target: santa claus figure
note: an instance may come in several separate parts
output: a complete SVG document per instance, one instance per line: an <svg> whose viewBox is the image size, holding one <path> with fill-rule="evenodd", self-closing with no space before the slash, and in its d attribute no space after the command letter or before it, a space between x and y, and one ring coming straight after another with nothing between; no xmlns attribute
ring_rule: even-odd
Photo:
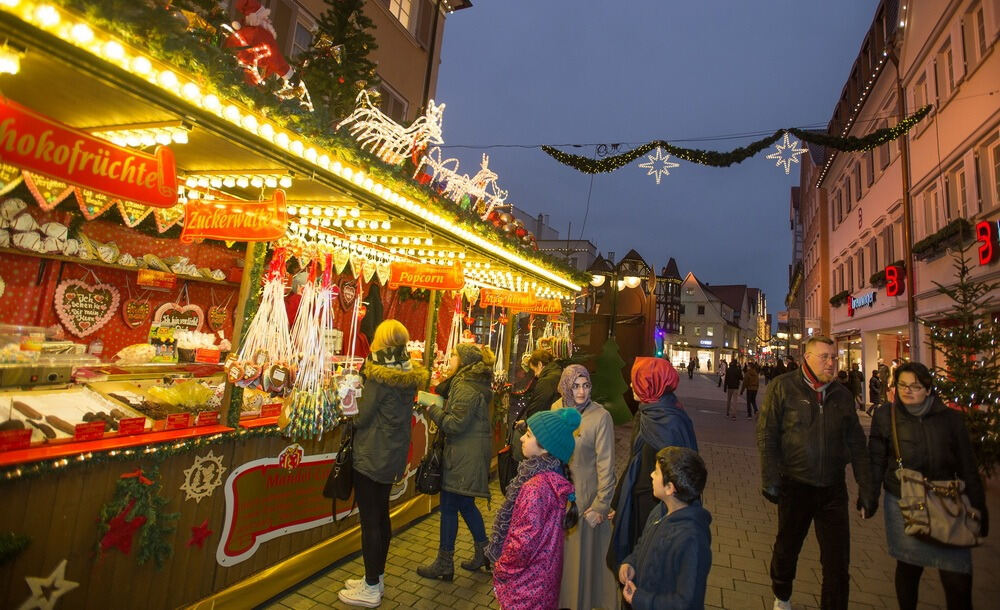
<svg viewBox="0 0 1000 610"><path fill-rule="evenodd" d="M258 0L237 0L235 6L243 16L242 23L233 22L230 29L231 33L224 43L225 47L235 50L237 59L244 68L246 81L253 85L258 85L272 75L276 75L287 81L291 81L294 71L280 52L276 39L276 33L270 18L270 10L263 7Z"/></svg>

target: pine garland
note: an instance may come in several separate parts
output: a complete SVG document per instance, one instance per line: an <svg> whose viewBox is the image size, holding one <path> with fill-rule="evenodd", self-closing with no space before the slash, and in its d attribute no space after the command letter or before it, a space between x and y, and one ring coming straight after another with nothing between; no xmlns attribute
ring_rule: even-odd
<svg viewBox="0 0 1000 610"><path fill-rule="evenodd" d="M241 334L233 344L237 346L242 344L249 329L249 322L255 317L261 301L262 287L262 280L264 276L269 249L266 243L256 242L248 246L253 248L252 255L252 263L249 269L244 269L244 273L249 274L248 281L252 291L248 298L243 316L244 323L241 330ZM233 386L230 395L230 400L228 408L227 424L232 427L238 427L241 408L243 402L244 388L237 386Z"/></svg>
<svg viewBox="0 0 1000 610"><path fill-rule="evenodd" d="M22 552L31 543L31 537L10 531L0 534L0 565L12 560Z"/></svg>
<svg viewBox="0 0 1000 610"><path fill-rule="evenodd" d="M787 132L808 143L847 152L869 150L899 137L906 133L930 112L932 106L926 105L891 128L882 128L862 137L838 137L823 133L794 128L780 129L773 134L745 146L725 152L678 147L662 140L651 141L628 152L601 159L595 159L563 152L550 146L543 146L542 150L561 163L588 174L609 173L627 165L658 147L679 159L702 165L714 167L726 167L740 163L773 145Z"/></svg>
<svg viewBox="0 0 1000 610"><path fill-rule="evenodd" d="M97 547L99 553L108 552L101 540L112 530L111 522L116 519L123 519L127 522L145 519L136 530L138 537L137 563L141 565L150 560L154 560L158 568L162 568L165 562L172 554L172 548L166 539L175 529L172 523L179 517L179 513L164 513L163 510L168 500L160 495L159 470L155 467L148 471L139 471L124 474L117 482L114 497L102 507L99 517L99 533L100 537Z"/></svg>

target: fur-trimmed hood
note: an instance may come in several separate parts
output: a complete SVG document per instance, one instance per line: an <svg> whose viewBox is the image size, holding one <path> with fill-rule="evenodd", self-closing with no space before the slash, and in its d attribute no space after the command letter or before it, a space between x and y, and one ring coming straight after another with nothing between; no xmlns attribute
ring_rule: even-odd
<svg viewBox="0 0 1000 610"><path fill-rule="evenodd" d="M488 364L482 361L479 361L471 365L463 368L456 373L456 379L462 379L481 376L491 378L493 373L493 363Z"/></svg>
<svg viewBox="0 0 1000 610"><path fill-rule="evenodd" d="M406 371L399 368L374 364L371 360L366 360L362 368L361 373L366 380L370 379L390 387L403 388L425 388L430 379L429 370L411 360L412 366L411 370Z"/></svg>

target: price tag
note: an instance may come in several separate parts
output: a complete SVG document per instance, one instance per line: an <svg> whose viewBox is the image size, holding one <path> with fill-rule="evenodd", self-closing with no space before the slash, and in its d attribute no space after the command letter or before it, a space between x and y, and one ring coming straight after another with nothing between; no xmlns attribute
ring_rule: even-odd
<svg viewBox="0 0 1000 610"><path fill-rule="evenodd" d="M74 441L85 441L101 439L104 435L106 423L103 421L95 421L93 422L77 424L74 428Z"/></svg>
<svg viewBox="0 0 1000 610"><path fill-rule="evenodd" d="M145 425L146 421L145 417L137 417L133 418L126 418L119 421L119 435L127 435L143 433L145 430Z"/></svg>
<svg viewBox="0 0 1000 610"><path fill-rule="evenodd" d="M272 403L274 404L263 405L260 413L260 417L276 417L280 415L281 410L282 406L281 403Z"/></svg>
<svg viewBox="0 0 1000 610"><path fill-rule="evenodd" d="M8 451L28 448L30 444L30 440L32 433L32 429L18 429L12 430L0 431L0 451Z"/></svg>
<svg viewBox="0 0 1000 610"><path fill-rule="evenodd" d="M180 429L190 427L191 423L190 421L191 415L190 413L178 413L174 414L168 415L165 425L165 430L169 430Z"/></svg>
<svg viewBox="0 0 1000 610"><path fill-rule="evenodd" d="M152 269L139 269L136 283L140 286L162 289L172 289L176 288L177 278L174 274Z"/></svg>
<svg viewBox="0 0 1000 610"><path fill-rule="evenodd" d="M203 411L197 415L195 426L218 425L220 419L220 415L218 411Z"/></svg>
<svg viewBox="0 0 1000 610"><path fill-rule="evenodd" d="M221 352L217 349L198 348L195 353L194 361L197 363L219 364Z"/></svg>

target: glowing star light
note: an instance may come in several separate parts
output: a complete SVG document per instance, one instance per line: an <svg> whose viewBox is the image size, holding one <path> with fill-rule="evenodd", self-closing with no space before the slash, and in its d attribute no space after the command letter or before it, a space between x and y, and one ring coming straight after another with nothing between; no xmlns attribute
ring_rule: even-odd
<svg viewBox="0 0 1000 610"><path fill-rule="evenodd" d="M679 167L679 164L669 161L670 155L668 154L664 155L661 148L657 147L655 155L647 155L649 162L639 164L640 168L648 169L647 175L655 175L656 184L660 184L661 179L661 175L669 175L669 169Z"/></svg>
<svg viewBox="0 0 1000 610"><path fill-rule="evenodd" d="M767 158L776 160L776 166L780 166L784 165L786 175L790 173L790 165L793 163L799 163L798 157L806 152L809 149L799 148L799 140L790 140L788 132L784 132L782 143L776 145L777 151L768 155Z"/></svg>

